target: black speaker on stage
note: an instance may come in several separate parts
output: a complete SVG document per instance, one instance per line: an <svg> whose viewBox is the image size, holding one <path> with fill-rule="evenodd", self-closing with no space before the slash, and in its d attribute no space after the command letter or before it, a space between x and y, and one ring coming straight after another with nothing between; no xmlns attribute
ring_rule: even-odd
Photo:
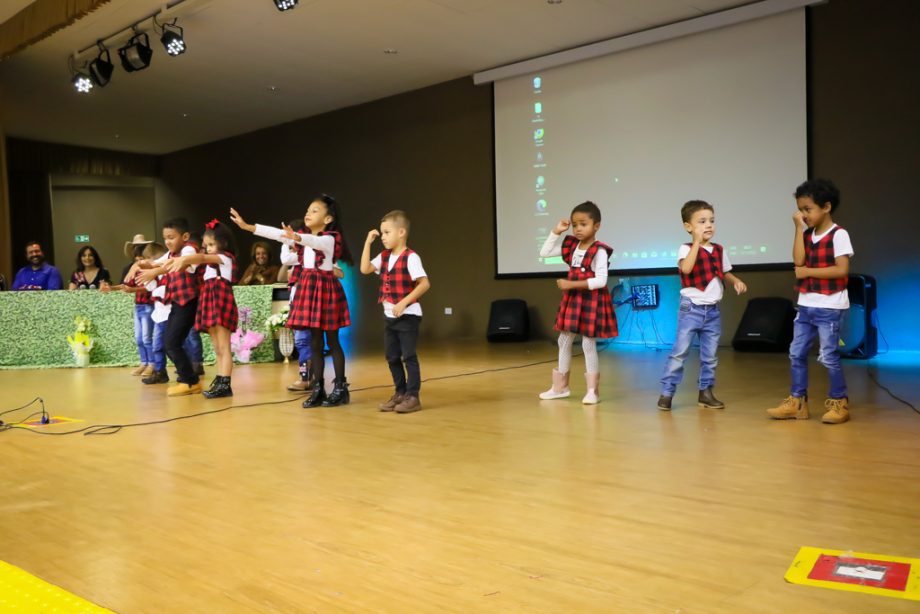
<svg viewBox="0 0 920 614"><path fill-rule="evenodd" d="M842 327L840 352L842 357L849 358L868 359L874 357L878 351L877 296L876 281L874 277L866 275L850 275L847 288L850 302L850 308Z"/></svg>
<svg viewBox="0 0 920 614"><path fill-rule="evenodd" d="M487 339L492 342L501 341L526 341L529 336L529 318L527 302L520 299L502 299L493 301L491 305L487 335Z"/></svg>
<svg viewBox="0 0 920 614"><path fill-rule="evenodd" d="M738 351L767 352L788 352L792 340L795 312L792 301L779 297L763 297L749 299L738 328L732 341L733 348Z"/></svg>

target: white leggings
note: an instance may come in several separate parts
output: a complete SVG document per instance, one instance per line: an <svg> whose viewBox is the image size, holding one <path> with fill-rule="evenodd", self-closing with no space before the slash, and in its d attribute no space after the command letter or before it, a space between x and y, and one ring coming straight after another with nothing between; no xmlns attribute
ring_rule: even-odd
<svg viewBox="0 0 920 614"><path fill-rule="evenodd" d="M559 356L558 372L562 373L567 373L570 369L573 342L575 337L574 333L564 331L560 333L558 338ZM582 347L585 359L586 368L586 372L591 373L598 373L598 357L595 338L587 337L582 337Z"/></svg>

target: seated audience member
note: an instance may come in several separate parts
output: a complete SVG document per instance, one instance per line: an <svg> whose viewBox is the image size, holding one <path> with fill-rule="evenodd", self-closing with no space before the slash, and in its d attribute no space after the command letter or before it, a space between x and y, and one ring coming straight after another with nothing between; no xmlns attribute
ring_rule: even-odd
<svg viewBox="0 0 920 614"><path fill-rule="evenodd" d="M29 263L17 272L13 283L12 290L60 290L63 286L61 275L57 268L45 262L43 251L40 243L35 240L26 244L26 257Z"/></svg>
<svg viewBox="0 0 920 614"><path fill-rule="evenodd" d="M239 285L267 285L275 283L278 275L278 266L270 263L271 256L270 247L266 242L259 241L253 244L251 251L251 263L244 272L239 282Z"/></svg>
<svg viewBox="0 0 920 614"><path fill-rule="evenodd" d="M98 253L92 246L85 246L78 251L76 262L76 268L71 277L69 286L69 290L98 289L105 285L109 285L111 281L109 272L103 265Z"/></svg>

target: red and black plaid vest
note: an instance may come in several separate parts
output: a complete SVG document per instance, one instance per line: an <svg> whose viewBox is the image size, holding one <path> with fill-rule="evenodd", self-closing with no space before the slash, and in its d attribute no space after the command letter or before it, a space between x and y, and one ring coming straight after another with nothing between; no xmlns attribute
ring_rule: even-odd
<svg viewBox="0 0 920 614"><path fill-rule="evenodd" d="M824 268L836 265L833 239L837 231L841 230L840 226L836 226L816 243L813 242L814 228L809 228L804 232L805 266L809 268ZM834 294L847 289L847 277L830 279L808 278L797 280L796 287L800 293L816 293L826 295Z"/></svg>
<svg viewBox="0 0 920 614"><path fill-rule="evenodd" d="M564 238L561 250L563 259L570 267L568 272L567 279L573 281L578 281L590 279L595 277L595 273L591 267L598 250L603 249L607 252L608 256L612 253L612 247L597 241L587 248L586 252L579 266L577 267L572 266L572 257L575 251L578 247L579 241L573 235L569 235Z"/></svg>
<svg viewBox="0 0 920 614"><path fill-rule="evenodd" d="M411 249L406 248L397 258L392 270L389 269L389 259L391 255L391 250L384 250L381 254L380 276L381 282L378 303L389 302L396 305L415 289L415 283L411 278L408 266L409 256L414 253Z"/></svg>
<svg viewBox="0 0 920 614"><path fill-rule="evenodd" d="M698 251L696 261L690 273L686 274L680 271L681 284L683 288L693 287L701 291L705 291L711 280L715 278L724 279L723 264L723 249L721 245L713 243L713 248L711 253L701 246ZM685 245L693 246L689 243Z"/></svg>
<svg viewBox="0 0 920 614"><path fill-rule="evenodd" d="M198 266L195 273L189 273L187 268L181 271L172 271L167 274L166 278L167 288L164 302L181 306L186 304L198 296L200 285L205 267ZM179 254L170 253L168 258L178 257L181 253L181 249ZM198 246L190 242L185 245L190 245L198 252Z"/></svg>
<svg viewBox="0 0 920 614"><path fill-rule="evenodd" d="M136 305L152 304L153 300L150 292L146 290L142 290L142 291L134 293L134 301ZM130 278L125 281L125 285L131 287L138 287L135 278Z"/></svg>

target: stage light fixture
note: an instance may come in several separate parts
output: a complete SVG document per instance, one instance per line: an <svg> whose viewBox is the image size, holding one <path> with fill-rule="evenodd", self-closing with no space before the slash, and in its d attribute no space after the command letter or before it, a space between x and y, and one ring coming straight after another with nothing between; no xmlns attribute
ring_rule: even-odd
<svg viewBox="0 0 920 614"><path fill-rule="evenodd" d="M184 29L176 25L176 19L171 22L166 24L161 27L162 32L160 40L169 56L178 56L185 52L187 48L184 38ZM155 16L154 23L158 25Z"/></svg>
<svg viewBox="0 0 920 614"><path fill-rule="evenodd" d="M111 61L109 50L103 44L101 40L96 43L100 50L99 55L89 63L88 68L89 74L93 82L100 87L105 87L109 82L113 73L114 67Z"/></svg>
<svg viewBox="0 0 920 614"><path fill-rule="evenodd" d="M93 87L93 82L89 75L76 67L76 56L68 56L68 64L71 75L71 82L76 91L81 94L89 93ZM85 63L80 67L85 69Z"/></svg>
<svg viewBox="0 0 920 614"><path fill-rule="evenodd" d="M141 70L147 68L150 64L153 52L149 44L149 36L145 33L136 33L126 45L119 49L118 53L123 67L126 72L132 72Z"/></svg>
<svg viewBox="0 0 920 614"><path fill-rule="evenodd" d="M298 0L274 0L275 5L278 10L283 12L295 8L298 4Z"/></svg>
<svg viewBox="0 0 920 614"><path fill-rule="evenodd" d="M89 93L93 87L93 81L89 76L82 72L75 72L72 79L72 84L78 93Z"/></svg>

